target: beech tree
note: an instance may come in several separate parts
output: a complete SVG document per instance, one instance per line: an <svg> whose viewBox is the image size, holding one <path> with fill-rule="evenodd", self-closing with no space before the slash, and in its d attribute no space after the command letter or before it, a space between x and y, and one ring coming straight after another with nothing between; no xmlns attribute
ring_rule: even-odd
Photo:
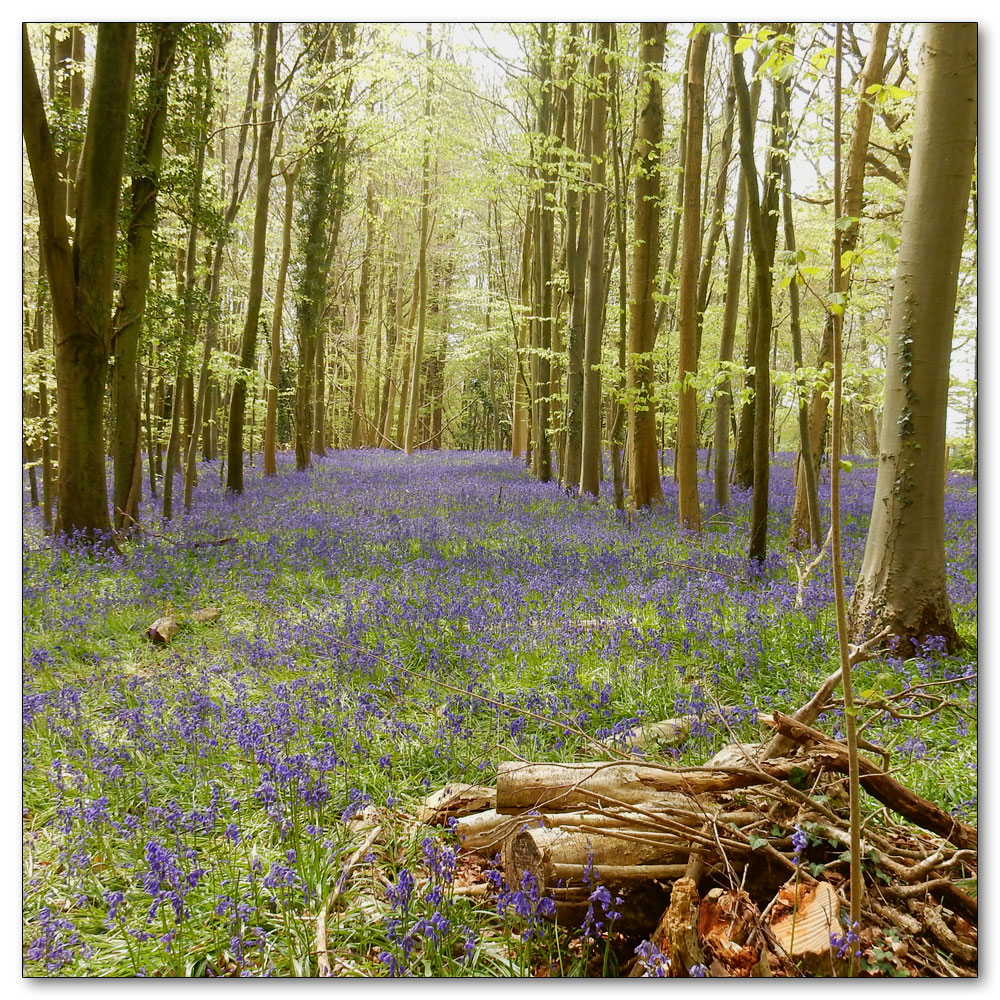
<svg viewBox="0 0 1000 1000"><path fill-rule="evenodd" d="M700 199L701 169L704 122L704 76L709 37L706 31L699 31L692 39L688 62L687 83L687 117L686 126L687 148L685 160L683 213L683 247L679 288L679 374L680 382L676 458L680 520L688 529L701 530L701 515L697 489L697 416L695 391L687 379L697 373L697 289L701 250L701 203Z"/></svg>
<svg viewBox="0 0 1000 1000"><path fill-rule="evenodd" d="M263 275L271 176L272 172L271 143L274 125L275 74L278 24L270 21L266 28L263 95L257 165L257 182L251 266L249 282L246 318L241 341L240 356L241 371L234 382L231 398L228 432L228 465L227 490L239 493L243 491L243 436L247 379L245 372L255 367L257 335L263 291Z"/></svg>
<svg viewBox="0 0 1000 1000"><path fill-rule="evenodd" d="M888 625L901 652L911 653L912 644L940 636L950 650L959 643L947 595L944 538L945 441L950 357L959 269L977 140L977 25L973 23L930 23L923 27L911 162L893 292L877 482L864 557L849 611L855 640L872 635Z"/></svg>
<svg viewBox="0 0 1000 1000"><path fill-rule="evenodd" d="M654 293L659 257L660 146L662 141L663 121L661 86L658 76L664 55L665 23L643 23L640 35L640 58L643 62L638 85L646 96L640 114L636 148L637 175L635 183L635 235L632 257L632 281L629 304L627 372L628 384L629 486L634 506L639 507L660 505L663 499L659 473L655 402L653 398L653 368L651 354L655 341L654 325L655 313Z"/></svg>
<svg viewBox="0 0 1000 1000"><path fill-rule="evenodd" d="M585 345L584 343L582 437L580 494L598 496L601 471L601 408L602 398L600 365L603 339L605 285L604 260L606 198L606 121L607 109L606 88L608 76L607 53L610 44L611 24L600 21L595 27L594 83L596 88L591 98L590 123L591 185Z"/></svg>
<svg viewBox="0 0 1000 1000"><path fill-rule="evenodd" d="M112 305L119 204L135 59L135 23L102 23L98 30L94 76L83 151L77 179L75 228L71 236L57 158L34 66L26 24L22 28L22 100L23 134L37 198L44 264L49 283L53 309L58 411L59 500L55 531L70 536L78 533L95 541L110 534L105 469L104 428L104 398L112 340Z"/></svg>
<svg viewBox="0 0 1000 1000"><path fill-rule="evenodd" d="M139 411L140 389L138 382L137 357L150 276L152 238L155 226L169 83L174 64L179 24L161 23L153 26L145 106L141 116L139 148L136 153L130 196L131 213L126 233L127 253L126 272L113 322L113 343L114 363L112 375L114 422L112 449L114 465L113 522L117 530L126 530L137 521L141 489L141 424Z"/></svg>

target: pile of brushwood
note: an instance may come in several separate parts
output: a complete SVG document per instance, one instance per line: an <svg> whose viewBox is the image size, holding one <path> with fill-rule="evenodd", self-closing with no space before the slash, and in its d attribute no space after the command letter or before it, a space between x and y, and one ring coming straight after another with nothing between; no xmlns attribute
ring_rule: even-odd
<svg viewBox="0 0 1000 1000"><path fill-rule="evenodd" d="M564 926L582 921L598 884L622 898L613 941L624 974L648 974L649 964L635 957L636 944L645 940L655 947L659 974L731 977L847 975L851 960L863 975L972 976L977 971L977 831L887 775L887 763L860 756L860 785L885 807L863 829L864 899L860 927L849 927L848 748L812 727L841 679L837 671L795 715L758 716L774 732L765 743L728 745L701 767L670 767L624 752L614 759L575 764L510 761L500 765L495 787L452 784L429 797L417 817L425 823L452 826L467 854L500 855L507 885L521 885L526 871L553 900L556 918ZM691 721L677 718L632 733L634 747L685 729Z"/></svg>

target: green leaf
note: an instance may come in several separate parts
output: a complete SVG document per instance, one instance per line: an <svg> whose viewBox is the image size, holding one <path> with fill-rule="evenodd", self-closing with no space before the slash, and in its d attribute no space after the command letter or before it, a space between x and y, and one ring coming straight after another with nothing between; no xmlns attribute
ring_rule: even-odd
<svg viewBox="0 0 1000 1000"><path fill-rule="evenodd" d="M744 35L736 41L734 48L734 52L738 55L749 49L753 42L752 36Z"/></svg>
<svg viewBox="0 0 1000 1000"><path fill-rule="evenodd" d="M767 838L751 833L748 838L752 850L756 850L759 848L768 844Z"/></svg>

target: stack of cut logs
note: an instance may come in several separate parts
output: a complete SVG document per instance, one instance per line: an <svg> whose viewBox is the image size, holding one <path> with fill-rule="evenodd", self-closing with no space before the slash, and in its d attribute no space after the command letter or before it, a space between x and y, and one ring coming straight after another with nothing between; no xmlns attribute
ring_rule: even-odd
<svg viewBox="0 0 1000 1000"><path fill-rule="evenodd" d="M598 883L623 896L619 929L625 937L649 937L670 960L673 975L687 975L693 966L705 966L711 976L838 975L847 970L836 941L845 935L849 835L847 821L847 748L812 727L826 695L790 715L759 716L775 733L767 743L729 745L699 768L679 768L621 753L616 760L586 763L501 762L495 788L454 783L429 797L417 817L424 822L452 826L465 850L500 858L507 885L519 886L526 871L555 902L560 924L581 920ZM954 882L976 874L977 831L894 780L869 758L860 758L863 789L915 826L893 822L865 828L866 862L880 875L867 886L865 920L907 942L905 967L920 974L975 974L977 901ZM691 719L661 722L633 733L632 746L687 733ZM799 858L791 839L796 827L810 831L810 843Z"/></svg>

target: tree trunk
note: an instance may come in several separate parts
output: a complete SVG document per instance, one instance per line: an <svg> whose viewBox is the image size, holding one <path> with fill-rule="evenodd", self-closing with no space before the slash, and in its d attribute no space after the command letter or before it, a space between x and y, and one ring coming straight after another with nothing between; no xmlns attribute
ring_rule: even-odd
<svg viewBox="0 0 1000 1000"><path fill-rule="evenodd" d="M521 312L514 362L514 387L512 407L512 457L520 457L530 451L528 419L532 403L524 357L525 350L530 346L531 274L534 240L534 214L532 210L526 207L519 276L519 297Z"/></svg>
<svg viewBox="0 0 1000 1000"><path fill-rule="evenodd" d="M291 235L294 207L294 190L298 167L283 171L285 190L282 236L282 247L276 284L271 332L271 350L268 377L267 405L265 421L264 450L264 476L271 477L276 475L276 432L278 389L281 363L281 336L283 317L284 297L291 246Z"/></svg>
<svg viewBox="0 0 1000 1000"><path fill-rule="evenodd" d="M152 236L156 220L157 198L167 112L168 89L174 63L179 25L161 22L155 26L149 75L149 97L139 127L140 140L131 185L131 217L128 224L126 273L113 324L115 362L112 371L112 392L114 407L114 426L112 448L114 466L113 523L117 531L127 530L138 521L141 492L141 427L137 373L138 349L150 276Z"/></svg>
<svg viewBox="0 0 1000 1000"><path fill-rule="evenodd" d="M208 126L205 107L201 106L198 115L201 132L197 140L190 211L191 215L186 246L178 248L178 296L184 299L174 383L171 393L171 423L166 452L163 482L162 515L165 520L172 519L174 475L182 457L182 438L181 417L184 407L183 398L191 345L194 339L196 260L200 210L206 148L205 135ZM208 78L210 62L205 50L198 53L196 61L197 73ZM206 104L210 97L206 94Z"/></svg>
<svg viewBox="0 0 1000 1000"><path fill-rule="evenodd" d="M278 22L268 22L266 32L263 93L258 151L255 211L250 275L244 328L241 340L240 357L241 372L236 376L231 397L228 427L227 456L228 461L227 490L241 494L244 489L243 462L243 436L248 372L256 370L256 352L259 317L263 291L263 276L272 167L271 146L274 124L275 77Z"/></svg>
<svg viewBox="0 0 1000 1000"><path fill-rule="evenodd" d="M339 149L338 127L328 125L317 129L320 139L305 161L304 176L307 187L302 201L303 264L296 290L299 360L295 409L295 446L297 471L311 467L314 414L314 378L316 362L316 341L325 308L327 289L327 230L334 193ZM336 25L327 27L328 35L322 64L326 73L336 58L336 30ZM325 88L317 97L314 105L319 120L334 113L329 89Z"/></svg>
<svg viewBox="0 0 1000 1000"><path fill-rule="evenodd" d="M627 362L628 408L629 486L632 504L637 508L662 505L663 497L659 473L654 394L654 374L651 354L655 345L654 325L656 306L653 299L659 260L660 147L663 133L662 97L659 78L664 52L666 24L642 23L639 42L641 67L637 89L646 97L640 112L635 154L637 170L635 185L634 238L632 256L632 282L629 299L628 355Z"/></svg>
<svg viewBox="0 0 1000 1000"><path fill-rule="evenodd" d="M661 299L658 305L654 325L654 342L663 324L667 311L667 304L673 284L679 245L684 186L685 164L687 149L687 79L692 41L689 41L685 60L685 65L681 85L682 103L678 144L677 176L674 203L672 207L670 248L664 272Z"/></svg>
<svg viewBox="0 0 1000 1000"><path fill-rule="evenodd" d="M808 422L808 404L804 394L799 395L798 416L800 451L800 460L805 471L809 521L809 536L805 539L798 538L795 533L795 525L793 519L791 544L796 548L802 548L810 539L814 548L822 545L822 530L820 520L816 469L811 456ZM782 165L782 207L786 250L793 255L796 251L796 244L792 211L791 164L787 157ZM790 326L793 360L796 371L802 367L802 347L800 315L799 284L793 279L789 285ZM788 114L790 109L783 105L782 112ZM780 89L775 93L784 96L785 91Z"/></svg>
<svg viewBox="0 0 1000 1000"><path fill-rule="evenodd" d="M362 441L362 415L364 407L364 352L367 321L371 259L374 253L375 229L375 197L374 182L369 179L366 190L365 214L366 222L366 239L360 274L359 300L355 354L354 391L352 408L351 447L356 448L360 446Z"/></svg>
<svg viewBox="0 0 1000 1000"><path fill-rule="evenodd" d="M565 466L560 470L562 487L567 491L575 491L579 488L582 451L582 421L587 259L590 198L589 187L580 191L573 178L567 183L566 200L566 248L569 302L567 339L566 416ZM565 119L567 149L575 149L575 88L571 77L566 88L567 109ZM590 163L590 102L586 102L579 145L584 163ZM574 24L571 28L571 45L577 46L578 40Z"/></svg>
<svg viewBox="0 0 1000 1000"><path fill-rule="evenodd" d="M701 263L700 275L698 279L696 357L700 360L704 317L708 304L711 276L716 248L724 227L726 198L735 119L735 87L730 74L724 111L724 125L720 151L719 165L715 188L711 219Z"/></svg>
<svg viewBox="0 0 1000 1000"><path fill-rule="evenodd" d="M424 132L423 145L421 203L420 212L420 239L418 255L418 269L420 274L417 328L413 351L412 381L408 406L404 449L407 454L411 454L417 445L417 421L419 409L426 315L427 287L426 259L429 234L430 166L430 140L427 124ZM430 61L432 57L432 40L431 25L427 23L425 52L428 65L425 98L425 122L429 122L431 114L433 82Z"/></svg>
<svg viewBox="0 0 1000 1000"><path fill-rule="evenodd" d="M875 24L871 46L858 82L858 103L851 137L844 188L844 211L849 220L859 220L863 210L864 175L874 110L874 99L866 97L869 88L878 84L884 79L884 66L889 27L887 21ZM828 418L828 400L824 389L818 388L813 394L809 407L809 446L817 480L824 447ZM797 465L796 488L792 520L792 539L803 539L810 534L807 483L800 459ZM816 367L822 371L829 371L833 358L833 328L832 313L827 312ZM859 222L851 221L841 235L841 253L853 251L857 244L860 228ZM850 273L848 269L845 291L850 292Z"/></svg>
<svg viewBox="0 0 1000 1000"><path fill-rule="evenodd" d="M22 33L22 106L24 139L37 198L46 269L52 293L58 403L59 447L59 501L56 532L100 541L110 536L105 469L104 428L104 394L112 335L111 320L119 203L135 57L135 25L131 23L104 23L99 26L93 85L85 140L78 178L76 231L71 242L54 146L34 68L26 26Z"/></svg>
<svg viewBox="0 0 1000 1000"><path fill-rule="evenodd" d="M700 190L705 96L704 75L709 38L707 31L701 30L692 39L687 72L687 150L685 160L683 208L683 249L679 287L679 386L676 463L680 523L686 528L697 531L702 527L697 480L697 393L687 379L697 374L698 296L698 280L701 246L701 205Z"/></svg>
<svg viewBox="0 0 1000 1000"><path fill-rule="evenodd" d="M737 195L734 213L733 232L727 268L726 296L719 354L720 367L725 371L726 366L732 361L735 343L735 332L739 309L740 287L744 254L747 211L747 188L741 165L737 187ZM730 441L732 414L732 383L727 373L720 383L716 395L714 436L715 458L714 490L716 502L722 507L728 507L730 500ZM760 78L755 78L750 90L751 124L756 121L761 88Z"/></svg>
<svg viewBox="0 0 1000 1000"><path fill-rule="evenodd" d="M396 382L393 376L397 361L398 345L402 344L403 312L403 290L404 272L401 247L397 242L397 256L395 268L395 294L393 320L391 331L387 336L386 371L379 413L377 446L388 447L391 442L391 423L395 400Z"/></svg>
<svg viewBox="0 0 1000 1000"><path fill-rule="evenodd" d="M890 626L899 653L909 656L929 637L941 637L949 650L959 643L948 600L944 545L944 463L950 355L958 277L977 135L977 27L975 23L930 23L923 30L912 156L902 224L902 238L893 289L885 396L876 491L863 562L851 604L851 628L856 640Z"/></svg>
<svg viewBox="0 0 1000 1000"><path fill-rule="evenodd" d="M753 157L753 133L749 95L744 74L742 57L733 50L733 73L736 86L740 126L740 157L747 189L750 239L755 268L754 294L756 325L754 344L754 389L756 400L753 429L753 495L749 559L761 563L766 553L766 538L769 480L768 434L770 419L770 382L769 373L772 318L772 266L777 222L776 218L778 179L776 173L787 139L787 118L779 115L777 101L772 117L772 145L768 155L763 202L758 201L758 183ZM734 44L740 33L732 22L729 30ZM789 86L787 81L775 86Z"/></svg>
<svg viewBox="0 0 1000 1000"><path fill-rule="evenodd" d="M606 140L606 94L603 81L592 96L591 119L591 198L585 343L584 347L583 414L580 495L599 496L602 457L601 412L602 395L600 365L602 356L605 278L604 273L604 242L606 199L605 176ZM608 71L606 55L610 41L611 23L599 21L595 27L594 79L604 81Z"/></svg>

